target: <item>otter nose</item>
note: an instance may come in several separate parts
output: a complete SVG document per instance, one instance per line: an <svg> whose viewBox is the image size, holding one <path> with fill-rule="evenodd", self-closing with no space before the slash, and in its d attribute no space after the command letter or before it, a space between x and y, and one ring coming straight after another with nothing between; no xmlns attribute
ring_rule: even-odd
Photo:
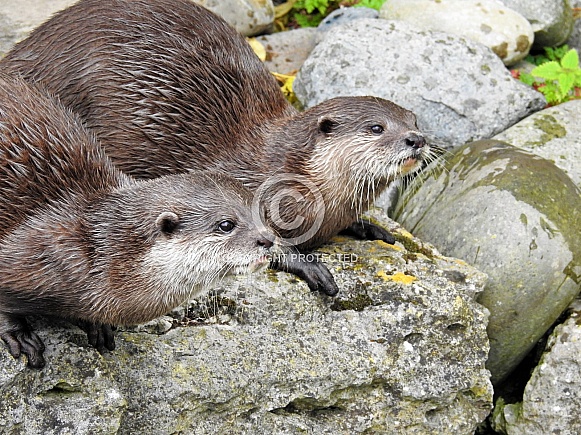
<svg viewBox="0 0 581 435"><path fill-rule="evenodd" d="M274 243L270 240L266 238L262 237L257 240L257 245L260 246L261 246L267 249L272 247Z"/></svg>
<svg viewBox="0 0 581 435"><path fill-rule="evenodd" d="M409 133L404 139L406 145L411 147L415 149L419 149L425 146L426 142L424 137L416 133Z"/></svg>

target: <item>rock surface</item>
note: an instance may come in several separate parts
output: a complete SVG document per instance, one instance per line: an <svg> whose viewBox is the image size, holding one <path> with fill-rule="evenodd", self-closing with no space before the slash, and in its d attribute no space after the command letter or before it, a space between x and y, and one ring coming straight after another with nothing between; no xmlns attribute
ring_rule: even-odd
<svg viewBox="0 0 581 435"><path fill-rule="evenodd" d="M534 46L539 49L543 47L551 47L561 45L566 41L572 32L573 24L573 18L569 0L499 0L500 2L524 16L531 24L535 34L535 39Z"/></svg>
<svg viewBox="0 0 581 435"><path fill-rule="evenodd" d="M55 13L77 2L79 0L1 0L0 5L0 57L4 54L17 42L23 39L36 27L48 19ZM220 15L240 32L248 36L257 34L270 28L274 20L274 7L271 0L193 0Z"/></svg>
<svg viewBox="0 0 581 435"><path fill-rule="evenodd" d="M83 332L67 324L34 325L47 345L47 366L42 372L26 369L23 361L14 361L4 349L0 349L0 432L25 434L178 433L215 434L231 433L260 435L310 433L335 435L363 433L424 434L471 434L490 411L492 393L488 372L484 367L487 351L486 323L487 311L473 300L484 284L486 276L460 261L446 258L393 224L389 223L399 242L393 247L380 242L359 242L340 238L321 251L342 289L338 299L327 298L309 291L305 284L284 273L245 276L219 289L219 295L207 301L207 307L194 310L192 317L207 316L197 324L177 327L161 335L144 332L144 328L117 333L117 350L102 356L87 346ZM164 331L168 324L167 318L159 321Z"/></svg>
<svg viewBox="0 0 581 435"><path fill-rule="evenodd" d="M265 64L269 70L283 74L293 74L297 72L309 55L312 50L316 45L318 32L313 28L304 28L257 37L257 40L265 47L266 55Z"/></svg>
<svg viewBox="0 0 581 435"><path fill-rule="evenodd" d="M14 44L24 38L36 27L45 21L55 13L75 3L78 0L4 0L0 2L0 57L6 53Z"/></svg>
<svg viewBox="0 0 581 435"><path fill-rule="evenodd" d="M500 59L484 46L449 34L418 30L402 22L395 21L362 19L330 30L324 40L317 45L301 69L294 83L294 89L301 102L309 107L336 96L361 95L373 95L389 99L417 114L419 127L425 132L433 143L446 147L462 145L468 141L493 136L545 105L544 96L512 78Z"/></svg>
<svg viewBox="0 0 581 435"><path fill-rule="evenodd" d="M512 435L581 434L581 417L579 413L581 406L581 362L579 358L581 354L581 304L578 300L572 307L573 312L568 320L556 327L547 344L546 350L539 364L535 369L525 389L522 403L506 405L495 410L494 429L501 433Z"/></svg>
<svg viewBox="0 0 581 435"><path fill-rule="evenodd" d="M505 7L495 0L390 0L381 7L380 18L405 21L419 29L434 30L450 33L476 41L488 47L499 56L505 65L513 65L527 55L534 41L534 35L531 25L522 15Z"/></svg>
<svg viewBox="0 0 581 435"><path fill-rule="evenodd" d="M415 192L407 190L401 203L401 210L395 214L396 219L417 236L432 243L447 255L463 259L489 275L489 280L478 300L491 311L488 329L491 347L487 368L491 371L494 385L505 379L539 339L552 325L580 291L581 261L581 191L563 172L547 160L499 141L479 141L461 148L449 158L444 170L438 171Z"/></svg>
<svg viewBox="0 0 581 435"><path fill-rule="evenodd" d="M581 52L581 19L575 19L573 30L567 42L567 43L571 48L575 48L579 52ZM571 7L579 8L581 11L581 0L572 0L571 3Z"/></svg>
<svg viewBox="0 0 581 435"><path fill-rule="evenodd" d="M552 161L567 174L581 188L581 100L573 100L538 112L524 119L510 128L496 136L494 138L528 150L533 153Z"/></svg>
<svg viewBox="0 0 581 435"><path fill-rule="evenodd" d="M246 36L251 36L259 34L269 29L272 25L274 21L274 6L271 0L192 0L199 4L214 12L223 18L239 32Z"/></svg>
<svg viewBox="0 0 581 435"><path fill-rule="evenodd" d="M323 33L336 26L345 24L357 20L366 18L369 19L377 19L380 13L375 9L363 7L342 7L331 12L328 16L323 19L316 30Z"/></svg>

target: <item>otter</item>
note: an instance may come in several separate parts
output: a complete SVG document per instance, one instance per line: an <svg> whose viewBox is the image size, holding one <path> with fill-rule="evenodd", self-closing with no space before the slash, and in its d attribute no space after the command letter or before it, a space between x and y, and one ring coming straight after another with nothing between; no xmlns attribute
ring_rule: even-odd
<svg viewBox="0 0 581 435"><path fill-rule="evenodd" d="M30 328L25 319L27 315L57 316L78 322L87 331L89 343L101 350L115 348L111 325L129 325L145 322L161 315L207 288L225 275L251 272L269 263L269 257L276 248L274 235L252 219L252 193L236 180L224 174L204 171L166 176L150 180L135 180L115 168L94 137L83 126L81 120L49 94L19 79L0 73L0 336L14 357L26 354L29 367L39 368L45 365L42 340Z"/></svg>
<svg viewBox="0 0 581 435"><path fill-rule="evenodd" d="M2 68L16 71L30 81L43 83L77 114L97 136L116 166L133 177L146 179L187 171L211 168L229 173L259 194L266 205L270 223L285 241L303 251L314 249L342 231L366 238L395 242L386 230L358 218L394 178L417 171L435 153L417 127L413 113L389 101L373 97L344 97L331 99L301 113L286 101L275 80L241 35L215 14L187 0L81 0L34 30L29 37L15 46L0 63ZM333 295L339 291L331 274L322 264L291 261L287 258L272 264L277 268L295 273L308 281L309 288Z"/></svg>

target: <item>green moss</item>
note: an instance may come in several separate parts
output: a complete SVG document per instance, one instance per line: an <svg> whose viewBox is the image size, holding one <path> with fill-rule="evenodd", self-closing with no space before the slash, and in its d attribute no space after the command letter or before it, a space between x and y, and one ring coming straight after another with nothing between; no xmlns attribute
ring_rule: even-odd
<svg viewBox="0 0 581 435"><path fill-rule="evenodd" d="M269 269L266 270L266 276L270 281L274 283L278 283L279 282L278 275L278 271L269 268Z"/></svg>
<svg viewBox="0 0 581 435"><path fill-rule="evenodd" d="M433 260L433 254L430 249L426 248L414 241L414 240L399 233L393 233L394 236L397 242L401 243L408 252L408 255L421 254Z"/></svg>
<svg viewBox="0 0 581 435"><path fill-rule="evenodd" d="M546 217L540 223L541 228L551 237L560 234L566 241L574 257L569 272L581 266L581 254L578 248L581 244L581 233L573 229L581 228L581 196L578 188L564 172L559 169L551 162L533 155L523 150L500 141L490 140L482 140L460 147L448 163L450 172L457 172L459 180L466 178L462 174L476 170L489 171L488 175L472 186L472 188L493 186L497 189L507 191L517 200L532 206ZM545 117L544 127L548 129L547 125L553 125L552 131L556 134L563 134L563 130L554 127L551 117ZM499 169L498 162L502 162L503 170Z"/></svg>
<svg viewBox="0 0 581 435"><path fill-rule="evenodd" d="M347 310L358 311L363 311L367 307L373 305L372 299L367 295L363 294L359 294L349 299L336 299L330 308L334 311L343 311Z"/></svg>
<svg viewBox="0 0 581 435"><path fill-rule="evenodd" d="M567 131L553 116L549 115L541 115L536 117L533 123L534 127L542 131L541 137L539 141L530 145L532 146L538 146L543 145L548 142L556 138L562 138L567 135Z"/></svg>

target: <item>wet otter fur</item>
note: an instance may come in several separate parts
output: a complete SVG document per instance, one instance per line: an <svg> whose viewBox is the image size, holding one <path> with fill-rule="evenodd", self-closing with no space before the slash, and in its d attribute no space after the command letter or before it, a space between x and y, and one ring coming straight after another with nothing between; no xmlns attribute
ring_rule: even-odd
<svg viewBox="0 0 581 435"><path fill-rule="evenodd" d="M25 320L26 315L45 315L65 318L85 324L91 345L112 350L114 343L110 325L125 325L145 322L165 313L227 274L251 271L267 263L275 238L254 223L251 208L253 195L234 178L209 172L193 172L143 181L135 181L114 167L93 136L86 131L79 119L50 96L19 79L0 74L0 231L0 335L14 358L26 353L29 367L42 367L44 345Z"/></svg>
<svg viewBox="0 0 581 435"><path fill-rule="evenodd" d="M241 36L219 17L188 0L82 0L40 26L26 39L15 46L0 63L2 68L18 71L28 80L42 83L61 98L64 104L76 112L98 137L117 167L137 178L150 178L193 170L212 168L227 172L261 195L267 207L271 224L284 240L302 250L316 248L344 229L360 237L377 238L393 243L393 237L384 230L358 218L392 180L415 171L434 153L419 131L413 114L391 102L375 97L345 97L332 99L300 113L286 101L274 79ZM338 290L331 275L324 267L313 264L292 264L285 260L276 266L304 277L312 289L321 289L332 295ZM282 200L276 195L282 191L295 192Z"/></svg>

